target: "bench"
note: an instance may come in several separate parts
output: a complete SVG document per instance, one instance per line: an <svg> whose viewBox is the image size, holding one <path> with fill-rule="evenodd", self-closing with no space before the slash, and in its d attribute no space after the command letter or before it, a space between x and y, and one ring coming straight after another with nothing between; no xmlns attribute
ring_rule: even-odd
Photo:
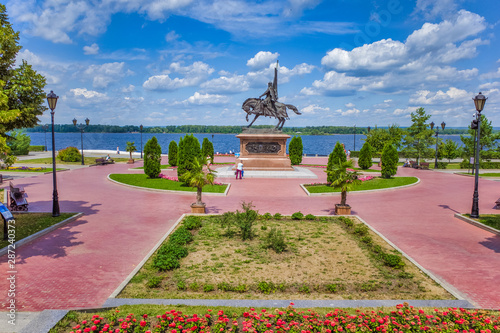
<svg viewBox="0 0 500 333"><path fill-rule="evenodd" d="M495 203L497 205L493 208L496 209L500 209L500 198L498 199L497 199Z"/></svg>
<svg viewBox="0 0 500 333"><path fill-rule="evenodd" d="M425 162L421 162L420 164L420 168L423 169L427 169L425 170L429 169L429 163Z"/></svg>
<svg viewBox="0 0 500 333"><path fill-rule="evenodd" d="M112 159L108 160L107 160L104 158L99 158L95 159L95 165L99 165L114 164L114 161Z"/></svg>
<svg viewBox="0 0 500 333"><path fill-rule="evenodd" d="M412 168L416 168L417 170L418 166L418 165L416 161L410 161L410 164Z"/></svg>
<svg viewBox="0 0 500 333"><path fill-rule="evenodd" d="M10 210L13 211L28 211L28 202L26 198L28 197L23 187L14 187L14 186L11 181L9 184L10 188L10 196L9 194L10 202Z"/></svg>

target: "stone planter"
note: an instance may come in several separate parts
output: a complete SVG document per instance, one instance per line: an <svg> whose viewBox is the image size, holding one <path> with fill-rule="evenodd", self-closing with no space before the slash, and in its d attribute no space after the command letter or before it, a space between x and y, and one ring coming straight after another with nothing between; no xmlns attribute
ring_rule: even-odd
<svg viewBox="0 0 500 333"><path fill-rule="evenodd" d="M351 206L347 205L344 206L339 204L336 204L335 207L335 214L338 215L351 215Z"/></svg>
<svg viewBox="0 0 500 333"><path fill-rule="evenodd" d="M129 159L127 162L127 164L134 164L134 160L133 159Z"/></svg>
<svg viewBox="0 0 500 333"><path fill-rule="evenodd" d="M196 213L205 214L206 212L206 205L205 203L199 204L194 203L192 204L191 205L191 213Z"/></svg>

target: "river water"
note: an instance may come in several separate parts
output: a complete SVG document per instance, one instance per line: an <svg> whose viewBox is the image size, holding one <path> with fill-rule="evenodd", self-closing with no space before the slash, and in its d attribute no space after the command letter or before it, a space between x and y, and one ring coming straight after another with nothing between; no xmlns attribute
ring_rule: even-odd
<svg viewBox="0 0 500 333"><path fill-rule="evenodd" d="M331 153L337 141L344 143L347 150L360 150L366 136L358 133L355 137L355 144L353 134L338 134L336 135L302 135L303 147L304 154L311 155L327 155ZM125 150L127 140L135 142L136 147L140 152L141 142L141 133L83 133L83 143L84 149L99 150L116 150L118 146L121 151ZM213 142L215 152L224 153L235 152L239 152L239 140L235 134L214 134L212 140L212 134L193 134L201 143L205 137ZM56 151L71 146L81 148L81 133L55 133L55 143ZM168 147L170 142L174 140L178 143L180 138L186 134L158 134L142 133L142 145L155 135L162 149L162 153L168 153ZM31 145L45 145L45 141L49 150L52 148L51 139L51 132L45 133L27 133L31 138ZM457 142L461 147L462 143L459 135L439 135L443 140L450 139Z"/></svg>

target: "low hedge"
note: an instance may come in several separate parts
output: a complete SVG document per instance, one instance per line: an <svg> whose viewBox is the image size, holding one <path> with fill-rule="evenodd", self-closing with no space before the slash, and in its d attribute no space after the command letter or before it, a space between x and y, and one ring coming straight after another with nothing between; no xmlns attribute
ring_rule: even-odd
<svg viewBox="0 0 500 333"><path fill-rule="evenodd" d="M36 152L45 151L45 146L43 145L30 145L29 147L29 151L32 152Z"/></svg>

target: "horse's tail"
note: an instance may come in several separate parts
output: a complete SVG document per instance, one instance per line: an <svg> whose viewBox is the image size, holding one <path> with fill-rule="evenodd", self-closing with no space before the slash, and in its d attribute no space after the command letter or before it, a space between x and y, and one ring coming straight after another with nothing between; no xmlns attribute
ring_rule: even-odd
<svg viewBox="0 0 500 333"><path fill-rule="evenodd" d="M285 106L289 109L290 109L296 113L296 114L301 115L301 114L296 107L290 104L285 104Z"/></svg>

